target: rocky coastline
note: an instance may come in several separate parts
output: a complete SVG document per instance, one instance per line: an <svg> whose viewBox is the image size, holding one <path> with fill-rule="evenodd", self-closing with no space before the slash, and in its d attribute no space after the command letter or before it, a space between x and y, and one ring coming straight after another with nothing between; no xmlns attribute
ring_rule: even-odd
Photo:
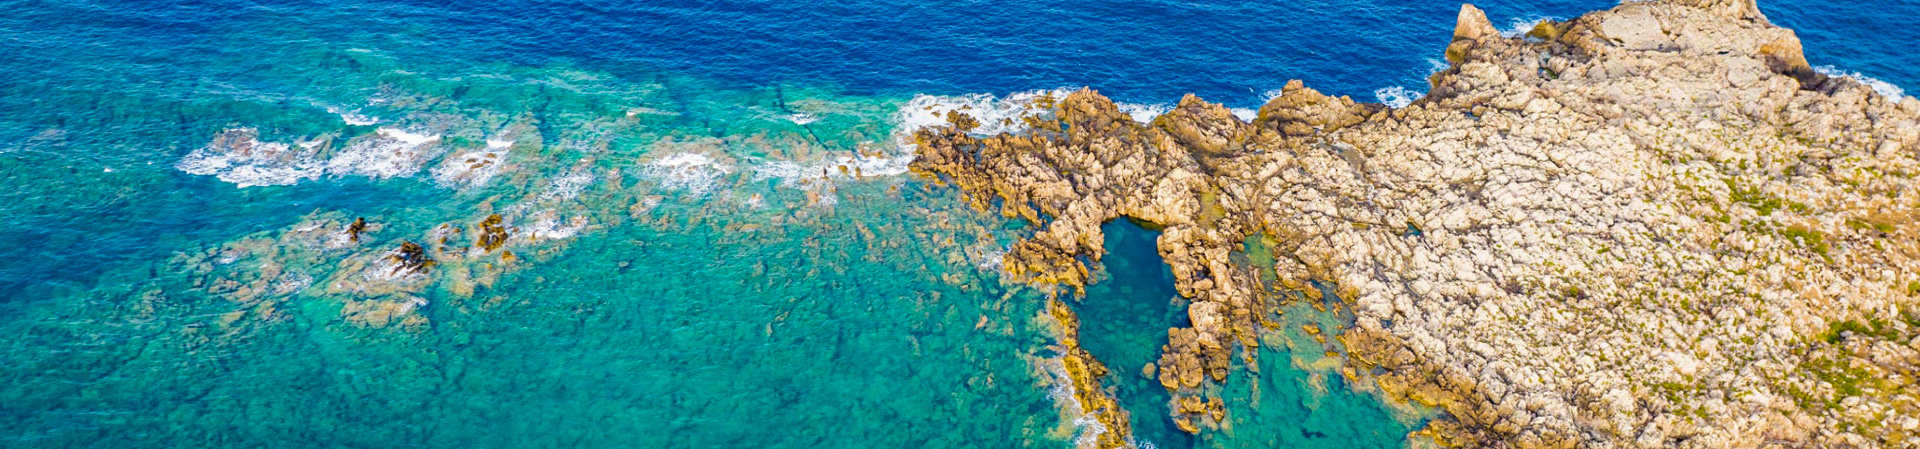
<svg viewBox="0 0 1920 449"><path fill-rule="evenodd" d="M1149 124L1140 124L1091 89L1036 100L1023 122L987 127L964 111L948 112L949 125L920 130L914 171L965 191L975 206L1039 225L1004 255L1005 271L1022 282L1067 286L1057 295L1069 301L1103 254L1101 223L1127 217L1163 227L1157 246L1188 300L1192 327L1170 329L1156 375L1172 394L1170 419L1188 432L1207 432L1224 419L1218 385L1252 361L1268 313L1327 284L1356 319L1341 335L1350 380L1375 385L1390 399L1430 405L1446 413L1418 433L1444 445L1503 447L1915 447L1919 445L1920 299L1920 99L1884 97L1856 80L1824 76L1808 66L1793 31L1772 25L1750 0L1667 0L1629 3L1564 21L1543 22L1524 36L1504 37L1472 6L1463 6L1446 54L1450 67L1432 76L1429 95L1401 109L1332 97L1292 81L1249 122L1191 95ZM1078 398L1111 434L1088 444L1126 446L1126 413L1110 398ZM1232 257L1256 235L1276 242L1271 263ZM1100 363L1076 350L1073 383L1097 386ZM1075 328L1070 309L1049 308L1064 327Z"/></svg>

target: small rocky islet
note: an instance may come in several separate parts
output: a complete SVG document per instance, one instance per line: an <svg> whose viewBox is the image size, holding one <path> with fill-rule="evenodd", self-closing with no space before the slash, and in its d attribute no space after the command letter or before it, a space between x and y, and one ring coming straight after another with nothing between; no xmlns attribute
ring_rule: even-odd
<svg viewBox="0 0 1920 449"><path fill-rule="evenodd" d="M1109 431L1083 445L1130 446L1127 413L1101 385L1108 369L1077 345L1072 302L1091 280L1104 253L1102 223L1125 218L1161 227L1157 249L1175 275L1192 326L1168 329L1156 377L1171 394L1171 419L1185 432L1215 432L1226 417L1220 385L1257 363L1259 337L1277 310L1328 287L1354 319L1339 336L1347 381L1377 387L1386 399L1428 406L1445 413L1414 434L1442 445L1538 448L1605 447L1913 447L1920 442L1920 241L1920 99L1884 96L1854 79L1822 75L1809 66L1793 31L1773 25L1749 0L1669 0L1628 3L1568 20L1542 22L1521 36L1504 36L1472 5L1461 8L1445 69L1431 76L1431 93L1403 108L1356 102L1291 82L1249 121L1193 96L1143 125L1092 89L1036 98L1025 115L990 132L966 110L948 111L949 125L919 130L913 171L962 190L975 206L1037 225L1003 256L1008 276L1055 289L1049 312L1066 329L1061 345L1079 408ZM1249 237L1273 241L1271 259L1235 258Z"/></svg>

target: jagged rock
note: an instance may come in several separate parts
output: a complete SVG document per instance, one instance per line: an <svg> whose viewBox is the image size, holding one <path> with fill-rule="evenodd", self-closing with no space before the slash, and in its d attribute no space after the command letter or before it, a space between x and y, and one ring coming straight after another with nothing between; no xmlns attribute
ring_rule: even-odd
<svg viewBox="0 0 1920 449"><path fill-rule="evenodd" d="M411 241L404 241L387 257L390 264L390 275L400 275L421 274L438 263L428 255L424 247Z"/></svg>
<svg viewBox="0 0 1920 449"><path fill-rule="evenodd" d="M978 137L956 128L922 130L914 169L965 190L976 204L1040 225L1004 257L1009 272L1021 279L1078 286L1089 279L1083 261L1102 257L1100 223L1126 216L1164 228L1157 244L1190 305L1191 328L1172 329L1157 368L1179 428L1199 432L1222 419L1204 405L1210 385L1229 375L1235 345L1252 345L1262 311L1276 306L1253 271L1229 257L1249 235L1268 235L1280 284L1319 300L1309 280L1332 285L1356 324L1339 334L1358 373L1369 373L1388 396L1436 405L1451 416L1421 431L1441 442L1519 447L1628 447L1893 446L1915 440L1904 418L1920 416L1914 343L1920 335L1920 187L1920 99L1882 97L1854 80L1813 73L1792 31L1772 26L1748 0L1640 1L1536 27L1527 39L1501 37L1477 8L1463 7L1447 60L1427 97L1399 110L1327 96L1292 81L1247 124L1194 97L1144 126L1089 89L1069 94L1028 117L1029 132Z"/></svg>
<svg viewBox="0 0 1920 449"><path fill-rule="evenodd" d="M368 225L363 217L356 217L354 221L346 229L347 234L350 242L358 243L360 234L364 232L368 229Z"/></svg>
<svg viewBox="0 0 1920 449"><path fill-rule="evenodd" d="M498 214L491 214L478 224L478 235L475 241L475 246L489 252L498 248L505 244L509 236L508 230L503 223L503 218Z"/></svg>

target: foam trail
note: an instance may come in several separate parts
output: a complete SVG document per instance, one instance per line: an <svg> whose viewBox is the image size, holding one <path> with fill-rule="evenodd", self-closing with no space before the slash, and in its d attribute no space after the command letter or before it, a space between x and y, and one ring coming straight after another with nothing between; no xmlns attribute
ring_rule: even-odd
<svg viewBox="0 0 1920 449"><path fill-rule="evenodd" d="M893 176L907 173L915 156L911 153L878 156L872 155L859 157L843 156L806 164L789 161L767 161L750 165L748 169L755 173L757 179L781 179L791 182L803 179L833 179L837 178Z"/></svg>
<svg viewBox="0 0 1920 449"><path fill-rule="evenodd" d="M720 163L708 156L696 153L684 152L669 155L646 164L643 175L653 179L665 188L680 190L698 195L707 193L718 186L721 179L735 170L732 166Z"/></svg>
<svg viewBox="0 0 1920 449"><path fill-rule="evenodd" d="M1871 88L1876 92L1884 96L1896 99L1906 96L1903 88L1879 79L1866 76L1858 72L1848 71L1829 65L1813 67L1816 72L1832 77L1842 77L1854 79Z"/></svg>

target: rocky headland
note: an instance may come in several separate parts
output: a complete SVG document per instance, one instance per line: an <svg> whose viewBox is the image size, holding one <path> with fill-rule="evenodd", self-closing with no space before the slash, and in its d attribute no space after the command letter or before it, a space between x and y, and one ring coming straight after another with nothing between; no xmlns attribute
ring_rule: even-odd
<svg viewBox="0 0 1920 449"><path fill-rule="evenodd" d="M1328 285L1355 318L1338 338L1347 347L1346 375L1394 399L1425 404L1446 413L1418 432L1444 445L1506 447L1920 447L1920 310L1920 189L1920 100L1882 96L1855 80L1825 76L1810 68L1792 31L1772 25L1749 0L1668 0L1629 3L1564 21L1542 23L1524 36L1503 37L1477 8L1464 6L1446 55L1451 67L1432 76L1429 95L1403 108L1356 102L1291 82L1248 123L1226 108L1189 96L1172 110L1142 125L1090 89L1035 101L1022 123L985 124L962 109L948 113L949 125L920 131L914 170L966 191L976 206L1040 225L1004 255L1004 269L1020 281L1073 288L1087 284L1103 250L1102 222L1129 217L1164 228L1157 244L1190 304L1191 327L1170 329L1156 375L1173 396L1171 420L1190 432L1207 432L1223 421L1219 384L1249 364L1273 310ZM1084 411L1113 432L1086 442L1108 447L1128 445L1125 412L1098 392L1103 366L1075 345L1069 330L1066 355ZM1235 256L1251 236L1274 241L1272 262ZM1072 328L1072 310L1055 306L1054 317Z"/></svg>

